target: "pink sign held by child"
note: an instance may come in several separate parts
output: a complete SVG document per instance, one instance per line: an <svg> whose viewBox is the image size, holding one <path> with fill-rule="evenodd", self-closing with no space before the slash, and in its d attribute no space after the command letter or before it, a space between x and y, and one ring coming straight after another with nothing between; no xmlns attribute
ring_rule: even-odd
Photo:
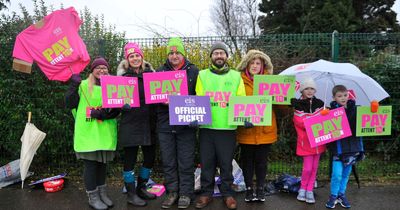
<svg viewBox="0 0 400 210"><path fill-rule="evenodd" d="M326 144L352 135L351 131L345 111L343 107L341 107L336 109L330 110L327 115L319 115L305 119L304 121L304 125L306 129L307 135L310 142L310 146L313 148L317 146Z"/></svg>
<svg viewBox="0 0 400 210"><path fill-rule="evenodd" d="M136 77L109 76L101 76L100 81L101 81L102 95L102 102L103 108L121 108L124 104L128 104L132 107L140 107L139 95L138 86L138 81Z"/></svg>

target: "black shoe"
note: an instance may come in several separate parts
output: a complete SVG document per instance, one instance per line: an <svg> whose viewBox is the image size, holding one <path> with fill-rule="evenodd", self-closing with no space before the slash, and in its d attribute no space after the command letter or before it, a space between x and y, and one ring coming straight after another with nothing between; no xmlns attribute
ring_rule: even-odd
<svg viewBox="0 0 400 210"><path fill-rule="evenodd" d="M255 200L254 192L252 188L250 187L249 186L246 190L245 198L245 202L251 202Z"/></svg>
<svg viewBox="0 0 400 210"><path fill-rule="evenodd" d="M146 180L144 180L139 177L138 180L138 182L136 190L138 196L143 199L147 200L151 200L156 199L156 195L153 194L147 191Z"/></svg>
<svg viewBox="0 0 400 210"><path fill-rule="evenodd" d="M256 201L263 202L265 201L265 193L263 188L262 187L258 187L256 191Z"/></svg>

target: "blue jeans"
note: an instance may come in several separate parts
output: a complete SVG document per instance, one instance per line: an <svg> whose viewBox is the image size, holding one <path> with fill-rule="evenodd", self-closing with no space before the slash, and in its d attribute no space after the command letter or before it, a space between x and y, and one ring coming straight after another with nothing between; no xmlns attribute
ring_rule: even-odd
<svg viewBox="0 0 400 210"><path fill-rule="evenodd" d="M331 195L338 196L338 194L345 194L346 189L350 174L352 169L352 165L343 166L345 165L340 161L333 161L332 166L331 186Z"/></svg>

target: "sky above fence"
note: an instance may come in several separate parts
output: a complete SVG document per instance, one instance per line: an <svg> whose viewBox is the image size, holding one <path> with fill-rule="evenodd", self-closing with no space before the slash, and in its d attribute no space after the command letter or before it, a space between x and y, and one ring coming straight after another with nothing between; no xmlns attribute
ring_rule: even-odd
<svg viewBox="0 0 400 210"><path fill-rule="evenodd" d="M216 35L212 19L210 13L210 8L213 4L213 0L156 0L135 1L129 0L116 0L112 1L108 0L45 0L46 5L52 5L56 9L60 8L61 3L66 8L72 6L80 13L86 5L94 15L99 15L103 14L106 24L111 24L116 26L116 30L121 32L126 31L126 38L147 38L155 36L154 32L160 33L164 36L209 36ZM14 11L20 14L19 3L25 6L30 13L33 13L33 2L30 0L12 0L8 7L8 12ZM397 14L397 19L400 23L400 0L397 0L392 8Z"/></svg>

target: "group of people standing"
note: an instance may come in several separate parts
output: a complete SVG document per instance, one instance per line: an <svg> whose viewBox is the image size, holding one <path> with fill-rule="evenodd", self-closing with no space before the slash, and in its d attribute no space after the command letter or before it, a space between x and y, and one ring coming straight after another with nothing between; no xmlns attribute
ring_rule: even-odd
<svg viewBox="0 0 400 210"><path fill-rule="evenodd" d="M228 209L236 209L237 203L234 197L232 169L232 163L237 143L241 146L240 161L244 176L246 187L245 202L264 201L264 187L267 165L267 158L271 144L277 141L277 124L274 110L278 107L273 108L271 126L255 126L250 122L244 122L243 126L233 126L228 124L228 105L230 96L240 96L253 95L253 75L266 75L273 74L273 66L268 55L258 50L250 50L243 58L236 70L228 66L227 62L229 54L227 47L223 42L214 42L210 49L211 66L201 71L187 59L183 41L179 38L170 38L167 47L167 58L164 64L155 70L144 58L143 52L137 43L127 43L124 48L124 59L118 66L117 75L138 78L140 107L131 107L127 104L118 109L101 108L101 97L100 76L110 74L109 64L104 58L98 57L93 60L88 78L82 81L79 75L73 75L70 80L70 86L66 95L66 103L68 108L75 110L74 148L77 158L84 161L83 179L89 199L89 205L95 209L106 209L114 205L106 194L106 165L113 159L117 144L124 150L122 175L127 194L127 202L136 206L145 206L148 200L157 198L146 190L146 184L149 179L156 155L156 143L159 144L164 176L164 185L167 192L161 205L165 209L170 208L177 203L179 208L188 208L194 199L194 161L197 137L199 139L201 172L201 193L194 204L196 208L204 208L211 202L214 191L216 168L220 169L221 184L220 189L225 204ZM211 106L212 124L199 126L196 120L187 125L170 125L168 102L160 104L146 104L144 94L143 73L152 72L174 71L175 70L186 70L189 95L210 96ZM318 166L319 157L325 148L309 151L303 148L304 152L299 150L299 141L307 143L296 125L298 136L298 155L304 156L304 163L301 188L298 199L311 203L312 186ZM309 94L309 89L317 90L311 81L300 88L303 95L301 99L292 100L292 105L298 112L297 116L318 111L322 106L313 94ZM134 173L139 147L142 149L143 159L138 176ZM341 187L341 191L333 195L335 205L344 193ZM348 168L342 168L344 176L349 173ZM225 97L214 98L216 92ZM256 185L253 181L254 172L256 176ZM338 162L342 156L337 154ZM119 124L115 119L120 116ZM338 163L333 166L339 169Z"/></svg>

